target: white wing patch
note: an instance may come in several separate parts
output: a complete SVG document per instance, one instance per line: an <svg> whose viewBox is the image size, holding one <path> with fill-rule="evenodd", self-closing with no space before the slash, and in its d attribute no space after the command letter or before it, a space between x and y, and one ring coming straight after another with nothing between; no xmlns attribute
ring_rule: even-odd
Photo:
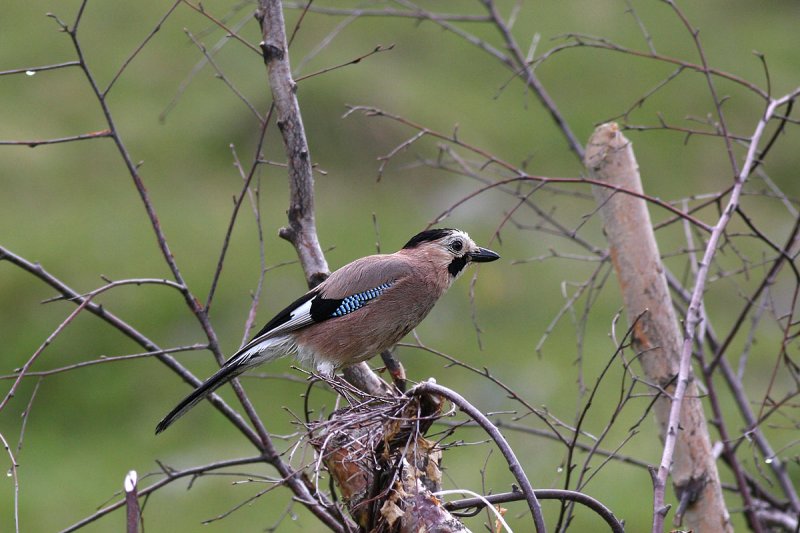
<svg viewBox="0 0 800 533"><path fill-rule="evenodd" d="M310 313L312 303L317 297L317 295L291 312L289 320L264 333L250 342L246 348L269 338L279 336L301 328L314 322Z"/></svg>
<svg viewBox="0 0 800 533"><path fill-rule="evenodd" d="M239 365L243 364L252 365L276 358L293 350L295 346L286 346L294 342L285 334L313 323L310 311L312 303L316 296L301 305L291 312L289 320L278 326L253 339L228 361L225 365ZM258 356L263 352L268 352L262 356ZM276 353L282 350L282 353Z"/></svg>
<svg viewBox="0 0 800 533"><path fill-rule="evenodd" d="M254 341L250 343L228 361L225 364L225 366L244 366L249 367L261 364L295 352L297 348L296 344L293 338L287 335L265 338L259 342Z"/></svg>
<svg viewBox="0 0 800 533"><path fill-rule="evenodd" d="M319 297L315 296L304 303L290 313L290 319L282 324L265 333L260 338L275 336L293 331L310 324L314 322L310 313L312 302Z"/></svg>

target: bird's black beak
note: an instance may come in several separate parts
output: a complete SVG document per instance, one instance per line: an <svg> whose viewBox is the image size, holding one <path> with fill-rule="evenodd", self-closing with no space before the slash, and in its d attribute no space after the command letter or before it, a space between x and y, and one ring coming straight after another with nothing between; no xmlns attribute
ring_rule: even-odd
<svg viewBox="0 0 800 533"><path fill-rule="evenodd" d="M471 261L478 262L489 262L494 261L500 258L498 254L490 250L483 248L478 248L477 252L470 252L469 254Z"/></svg>

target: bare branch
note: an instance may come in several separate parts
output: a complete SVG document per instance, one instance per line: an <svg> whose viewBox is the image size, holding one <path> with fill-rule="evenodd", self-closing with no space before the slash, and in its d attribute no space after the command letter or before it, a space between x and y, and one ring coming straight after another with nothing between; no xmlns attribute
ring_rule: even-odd
<svg viewBox="0 0 800 533"><path fill-rule="evenodd" d="M654 516L653 533L661 533L665 514L664 497L667 477L671 469L676 491L685 495L692 489L692 503L686 518L691 528L730 531L729 517L722 498L718 473L710 452L711 448L705 418L690 371L690 359L678 359L686 355L680 351L680 335L670 298L648 212L644 203L631 196L614 196L610 190L597 188L595 192L603 214L605 231L611 248L611 255L623 293L629 321L634 327L634 347L643 354L640 360L648 380L670 392L671 408L665 396L656 402L656 414L665 444L665 451L669 447L669 462L663 459L658 475L654 477ZM606 124L598 127L588 143L586 165L596 179L620 185L628 189L642 190L637 166L629 140L622 136L615 124ZM672 454L678 441L680 445L673 464ZM687 405L683 412L679 409L685 395Z"/></svg>
<svg viewBox="0 0 800 533"><path fill-rule="evenodd" d="M19 533L20 529L19 506L19 481L17 469L18 465L15 456L3 434L0 432L0 441L2 441L4 447L9 457L10 461L9 473L13 480L14 490L14 519L15 533Z"/></svg>
<svg viewBox="0 0 800 533"><path fill-rule="evenodd" d="M277 113L277 123L283 138L289 166L290 202L288 213L289 227L281 229L280 235L293 244L297 252L310 287L319 283L328 275L329 270L317 237L314 207L314 183L310 155L296 94L296 83L292 79L282 10L279 2L262 0L257 14L262 26L263 41L260 45L269 76L270 86Z"/></svg>
<svg viewBox="0 0 800 533"><path fill-rule="evenodd" d="M207 350L209 345L197 343L192 345L177 347L126 355L116 356L101 356L100 358L78 362L73 364L46 370L36 371L28 371L23 374L19 372L12 374L0 375L0 380L14 379L20 376L25 377L45 377L95 365L137 359L153 357L162 354L176 353L186 351L192 351Z"/></svg>
<svg viewBox="0 0 800 533"><path fill-rule="evenodd" d="M516 166L493 155L481 148L462 141L454 135L447 135L433 130L400 116L389 113L377 108L366 106L350 106L345 117L357 111L363 112L368 116L379 116L386 117L415 129L428 135L451 143L455 145L466 149L486 159L485 166L495 164L513 173L514 177L493 181L453 203L444 211L434 218L431 224L440 222L462 204L491 189L517 182L533 182L541 186L547 184L561 183L576 184L586 184L608 189L643 199L690 221L695 225L707 231L712 231L710 226L670 204L659 199L645 194L641 192L614 185L598 180L586 178L552 177L531 175ZM391 155L398 153L394 150ZM417 140L416 135L413 140Z"/></svg>
<svg viewBox="0 0 800 533"><path fill-rule="evenodd" d="M175 10L182 0L175 0L158 22L144 39L121 65L114 76L102 92L103 96L107 96L115 84L125 71L130 64L151 40L160 30L162 26Z"/></svg>
<svg viewBox="0 0 800 533"><path fill-rule="evenodd" d="M534 521L537 533L544 533L546 529L542 515L542 511L532 486L516 456L506 440L493 423L481 412L459 394L447 388L430 381L426 381L419 384L409 391L408 395L413 396L423 394L433 394L442 396L452 402L462 411L478 423L492 438L505 458L526 499Z"/></svg>
<svg viewBox="0 0 800 533"><path fill-rule="evenodd" d="M611 510L606 507L599 501L586 494L575 491L559 489L535 489L534 493L539 500L552 500L571 501L588 507L600 516L609 526L614 533L624 533L623 524L616 518ZM444 503L445 508L452 510L460 510L484 507L487 503L492 505L523 500L526 495L521 491L515 491L459 500Z"/></svg>
<svg viewBox="0 0 800 533"><path fill-rule="evenodd" d="M25 74L29 76L33 76L37 73L46 71L72 67L76 66L80 66L80 62L76 61L68 61L66 62L50 65L28 67L16 69L12 69L4 71L0 71L0 76L20 74Z"/></svg>
<svg viewBox="0 0 800 533"><path fill-rule="evenodd" d="M111 137L113 133L108 129L99 131L64 137L47 139L33 140L0 140L0 145L13 145L27 146L33 148L42 145L58 144L84 140Z"/></svg>
<svg viewBox="0 0 800 533"><path fill-rule="evenodd" d="M261 455L251 457L220 461L195 467L180 470L162 469L165 476L162 480L137 491L137 495L140 497L146 496L167 485L182 478L206 475L211 471L228 467L263 462L265 458ZM76 531L106 515L126 505L126 499L124 497L115 503L106 506L98 510L93 514L70 526L61 531L61 533L68 533Z"/></svg>
<svg viewBox="0 0 800 533"><path fill-rule="evenodd" d="M193 387L199 386L202 382L172 357L164 352L161 348L148 338L104 307L87 301L85 305L86 310L97 316L150 352L157 358ZM40 265L32 263L0 246L0 260L6 260L33 275L55 289L68 300L79 305L83 304L84 300L82 296L48 272ZM209 398L210 402L219 410L257 447L261 447L261 439L253 430L249 428L243 418L230 407L217 394L212 394Z"/></svg>

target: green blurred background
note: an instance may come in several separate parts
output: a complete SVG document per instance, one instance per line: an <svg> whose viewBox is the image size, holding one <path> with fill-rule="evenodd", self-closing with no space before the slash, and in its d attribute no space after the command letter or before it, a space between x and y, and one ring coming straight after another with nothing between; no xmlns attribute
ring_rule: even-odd
<svg viewBox="0 0 800 533"><path fill-rule="evenodd" d="M389 120L355 114L343 119L347 104L375 106L447 134L457 126L459 138L542 176L579 177L583 168L535 97L494 58L430 22L378 17L351 18L308 13L290 50L296 77L349 61L381 45L395 47L352 65L300 82L298 93L317 175L317 223L331 269L376 250L393 251L480 183L423 165L437 157L437 142L426 138L392 159L378 181L379 159L416 132ZM609 334L621 302L612 275L584 319L587 295L552 330L538 355L536 348L558 311L598 265L568 258L516 263L551 252L587 254L564 238L516 227L540 223L530 211L518 212L497 241L491 235L518 201L496 190L461 205L443 224L468 230L476 241L499 251L504 260L481 268L475 288L475 312L482 331L480 347L472 322L468 278L460 280L416 332L425 344L490 371L532 404L571 424L586 399L577 397L579 372L590 387L615 350ZM183 31L188 30L211 50L225 34L188 6L180 5L125 71L107 98L120 134L140 170L181 271L199 299L206 296L241 179L233 164L231 145L247 168L259 130L251 112L207 64L190 77L204 57ZM40 382L18 453L22 531L57 531L92 513L120 489L126 471L158 472L157 460L176 469L253 454L252 448L208 405L201 405L162 436L153 437L155 423L189 388L155 359L144 358L53 375ZM35 147L0 146L0 244L43 267L78 291L92 290L108 278L169 277L140 200L111 139ZM797 1L714 1L680 3L698 29L710 63L765 88L764 67L752 51L765 54L774 96L799 85ZM536 72L583 144L597 123L619 115L673 71L675 66L607 51L582 48L559 52ZM262 483L231 484L253 473L272 475L271 469L250 466L231 475L179 481L146 500L145 523L149 531L264 530L280 518L291 495L280 488L208 527L200 525L266 488ZM0 139L44 139L101 130L107 126L81 70L72 69L0 77ZM732 173L721 141L662 131L630 132L648 193L669 201L718 191L730 183ZM538 38L537 56L560 42L557 37L570 32L602 36L640 51L648 48L625 1L551 1L522 3L513 33L524 48ZM22 365L74 307L64 302L42 304L54 291L7 262L0 262L0 372L6 375ZM123 2L88 2L78 36L93 74L104 87L172 4L162 1ZM72 25L79 1L6 2L0 20L0 71L74 60L76 52L47 12ZM260 266L255 218L248 206L238 220L210 318L227 354L238 348ZM202 342L203 334L177 292L161 286L119 287L98 300L163 348ZM92 358L141 352L140 348L93 316L81 315L37 360L32 370L51 369ZM611 463L585 488L626 520L629 532L649 529L652 488L646 469ZM631 124L658 124L657 112L670 124L699 128L713 110L703 76L686 72L630 115ZM488 381L421 350L398 349L411 380L434 378L461 392L485 412L521 409ZM482 443L445 452L447 485L500 492L513 482L496 451ZM258 174L267 263L271 266L295 259L293 248L276 236L288 206L285 171L272 165ZM292 413L302 412L304 384L247 378L244 384L271 431L280 436L295 431ZM270 102L261 56L231 39L215 54L215 62L262 114ZM633 1L659 53L699 62L690 38L673 12L661 1ZM541 191L532 198L597 247L605 246L587 187L562 187L578 196ZM555 442L507 433L535 487L562 487L565 450ZM267 273L258 322L264 322L306 288L296 263ZM735 84L716 80L732 131L749 137L764 103ZM788 127L765 168L788 196L797 195L797 128ZM712 284L706 306L724 332L757 276ZM781 330L767 327L757 338L763 350L753 354L747 382L757 400L769 378ZM260 41L251 3L217 0L202 3L254 45ZM14 449L37 379L29 377L0 416L0 431ZM587 421L586 431L601 432L617 402L621 372L617 364L604 382ZM777 242L785 238L789 219L776 200L747 197L747 209ZM649 418L621 452L657 464L661 447ZM649 400L640 397L628 405L603 446L612 449L621 443ZM0 531L13 530L12 477L0 485ZM663 254L676 254L687 247L681 227L671 227L659 234ZM200 377L211 373L215 365L207 351L178 355ZM479 2L434 2L426 6L440 12L484 14ZM322 531L298 504L280 527ZM475 23L456 24L504 51L496 29ZM119 511L86 528L90 532L122 529L124 517ZM282 162L282 143L273 125L267 134L267 158ZM599 530L597 519L579 510L573 531ZM523 504L509 504L509 521L526 531ZM757 262L766 250L744 240L738 250ZM465 430L454 437L474 444L486 438L478 431ZM720 257L720 270L742 265L735 252ZM684 253L669 260L677 275L686 275ZM270 374L292 373L286 360L265 367ZM547 521L554 525L558 506L548 503ZM361 3L356 7L397 8L393 3ZM287 24L292 28L300 12L287 10ZM700 217L713 224L716 214L708 209ZM513 4L501 1L501 13L510 14ZM733 415L730 426L737 432L742 423ZM542 428L530 415L520 422ZM469 522L477 531L485 516ZM796 462L788 468L800 480ZM656 221L667 216L654 207Z"/></svg>

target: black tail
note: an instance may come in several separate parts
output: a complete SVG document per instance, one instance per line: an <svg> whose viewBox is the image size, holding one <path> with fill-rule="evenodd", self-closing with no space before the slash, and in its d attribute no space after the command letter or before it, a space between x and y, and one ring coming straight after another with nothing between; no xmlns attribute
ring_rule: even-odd
<svg viewBox="0 0 800 533"><path fill-rule="evenodd" d="M168 414L157 424L155 433L157 434L163 431L175 421L198 403L227 382L244 372L249 367L246 365L226 365L221 368L185 398Z"/></svg>

